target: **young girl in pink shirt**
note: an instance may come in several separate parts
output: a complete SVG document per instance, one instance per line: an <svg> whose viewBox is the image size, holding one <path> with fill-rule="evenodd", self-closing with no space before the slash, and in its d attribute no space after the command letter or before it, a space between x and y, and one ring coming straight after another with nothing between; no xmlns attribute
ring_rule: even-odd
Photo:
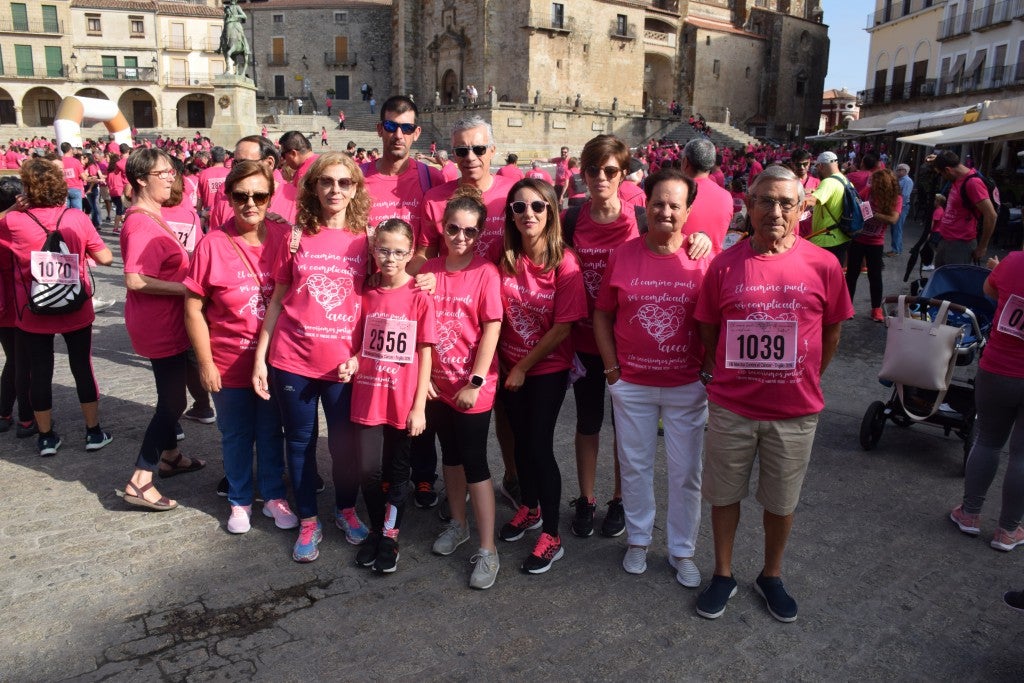
<svg viewBox="0 0 1024 683"><path fill-rule="evenodd" d="M343 382L353 381L351 419L355 426L363 478L362 488L372 529L357 555L356 563L380 573L395 572L399 555L397 539L410 486L410 439L423 432L426 423L425 410L431 370L431 348L435 342L434 309L432 297L418 288L405 269L413 251L414 237L410 225L401 219L390 219L377 227L371 244L373 256L380 272L379 284L364 291L362 299L362 344L356 356L338 366L339 379ZM388 484L386 498L381 484L382 472Z"/></svg>
<svg viewBox="0 0 1024 683"><path fill-rule="evenodd" d="M495 497L487 461L487 446L490 417L498 382L497 346L503 313L498 269L491 263L474 252L486 219L486 207L478 190L467 187L458 191L448 203L443 215L443 235L447 256L429 260L420 272L436 274L436 285L433 294L437 323L437 342L434 347L427 419L441 442L444 477L452 519L433 544L433 553L448 556L470 537L466 509L466 493L468 489L480 539L470 583L472 588L487 589L494 584L500 565L494 541Z"/></svg>

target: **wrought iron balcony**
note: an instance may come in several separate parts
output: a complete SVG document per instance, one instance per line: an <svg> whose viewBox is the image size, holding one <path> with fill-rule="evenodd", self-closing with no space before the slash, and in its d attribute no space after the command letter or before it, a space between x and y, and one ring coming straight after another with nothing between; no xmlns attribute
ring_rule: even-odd
<svg viewBox="0 0 1024 683"><path fill-rule="evenodd" d="M165 50L172 51L192 51L192 40L191 36L164 36L162 45Z"/></svg>
<svg viewBox="0 0 1024 683"><path fill-rule="evenodd" d="M565 16L559 18L549 13L532 13L527 16L526 23L522 26L532 30L549 31L555 33L567 34L572 32L576 26L573 18Z"/></svg>
<svg viewBox="0 0 1024 683"><path fill-rule="evenodd" d="M633 23L620 24L617 20L610 23L609 33L609 37L616 40L636 40L636 25Z"/></svg>
<svg viewBox="0 0 1024 683"><path fill-rule="evenodd" d="M868 15L867 20L867 28L869 29L910 15L931 7L935 4L935 0L903 0L895 2L884 8Z"/></svg>
<svg viewBox="0 0 1024 683"><path fill-rule="evenodd" d="M971 13L964 12L958 15L946 19L940 22L938 32L937 39L941 41L969 33L971 29Z"/></svg>
<svg viewBox="0 0 1024 683"><path fill-rule="evenodd" d="M84 81L123 81L146 82L156 82L156 67L121 66L87 65L82 70Z"/></svg>
<svg viewBox="0 0 1024 683"><path fill-rule="evenodd" d="M3 69L0 76L6 79L16 79L20 78L29 79L60 79L65 80L68 76L68 70L67 65L60 65L60 67L40 66L23 66L10 70Z"/></svg>
<svg viewBox="0 0 1024 683"><path fill-rule="evenodd" d="M165 77L164 82L164 87L175 88L212 88L212 77L208 74L173 74Z"/></svg>
<svg viewBox="0 0 1024 683"><path fill-rule="evenodd" d="M265 66L273 67L289 66L289 55L286 53L267 53L266 56Z"/></svg>
<svg viewBox="0 0 1024 683"><path fill-rule="evenodd" d="M358 63L357 52L343 52L339 53L334 51L329 51L324 53L324 65L330 67L342 67L346 68L355 67Z"/></svg>
<svg viewBox="0 0 1024 683"><path fill-rule="evenodd" d="M911 101L934 97L936 90L936 79L926 79L919 81L915 81L898 86L888 86L884 88L869 89L858 92L858 102L863 106L877 105L900 101Z"/></svg>
<svg viewBox="0 0 1024 683"><path fill-rule="evenodd" d="M984 31L1012 22L1014 17L1014 10L1019 9L1019 5L1024 5L1024 0L1004 0L973 11L971 27L975 31Z"/></svg>
<svg viewBox="0 0 1024 683"><path fill-rule="evenodd" d="M45 34L53 34L60 35L64 34L64 29L63 22L56 20L28 20L0 19L0 33L22 33Z"/></svg>

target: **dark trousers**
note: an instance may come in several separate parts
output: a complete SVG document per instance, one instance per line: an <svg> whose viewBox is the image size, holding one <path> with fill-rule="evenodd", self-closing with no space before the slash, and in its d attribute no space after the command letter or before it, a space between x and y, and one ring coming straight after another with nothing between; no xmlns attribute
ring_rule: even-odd
<svg viewBox="0 0 1024 683"><path fill-rule="evenodd" d="M30 396L30 378L28 358L24 343L24 337L13 327L0 327L0 341L5 357L5 361L0 380L0 416L4 417L11 416L16 398L18 403L18 422L30 422L33 418Z"/></svg>
<svg viewBox="0 0 1024 683"><path fill-rule="evenodd" d="M406 502L410 488L410 447L411 439L405 429L398 429L389 425L357 426L357 437L363 478L362 489L372 529L379 531L383 529L385 518L385 504L390 503L395 509L397 514L394 529L400 528ZM382 490L382 480L389 482L387 494Z"/></svg>
<svg viewBox="0 0 1024 683"><path fill-rule="evenodd" d="M157 394L157 402L154 414L145 432L136 463L136 468L154 471L158 469L162 452L172 450L177 446L176 425L186 406L186 377L188 360L186 351L169 357L150 360L155 381Z"/></svg>
<svg viewBox="0 0 1024 683"><path fill-rule="evenodd" d="M26 351L30 378L30 398L33 409L37 411L46 411L52 409L52 387L54 367L54 334L41 334L19 331ZM80 403L90 403L98 400L98 389L91 363L92 326L89 325L78 330L62 333L67 349L70 368L75 381L77 394Z"/></svg>

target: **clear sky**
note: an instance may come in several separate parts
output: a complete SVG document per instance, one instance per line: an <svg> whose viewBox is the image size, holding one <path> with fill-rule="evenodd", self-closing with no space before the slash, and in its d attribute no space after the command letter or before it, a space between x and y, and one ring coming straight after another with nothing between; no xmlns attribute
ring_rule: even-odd
<svg viewBox="0 0 1024 683"><path fill-rule="evenodd" d="M822 0L821 6L824 12L823 22L829 26L830 51L828 69L824 85L825 89L837 89L843 87L854 93L865 88L865 78L869 49L869 34L864 30L867 25L867 16L874 11L875 3L871 0Z"/></svg>

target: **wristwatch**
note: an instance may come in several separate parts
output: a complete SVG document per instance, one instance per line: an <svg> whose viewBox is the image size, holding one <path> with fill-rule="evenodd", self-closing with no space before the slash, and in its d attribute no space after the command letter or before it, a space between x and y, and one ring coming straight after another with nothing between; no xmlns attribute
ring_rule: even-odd
<svg viewBox="0 0 1024 683"><path fill-rule="evenodd" d="M710 384L713 379L713 375L709 372L702 370L699 373L699 378L701 382L705 385Z"/></svg>
<svg viewBox="0 0 1024 683"><path fill-rule="evenodd" d="M485 383L485 378L479 375L472 374L469 380L470 384L474 387L479 388L483 387Z"/></svg>

